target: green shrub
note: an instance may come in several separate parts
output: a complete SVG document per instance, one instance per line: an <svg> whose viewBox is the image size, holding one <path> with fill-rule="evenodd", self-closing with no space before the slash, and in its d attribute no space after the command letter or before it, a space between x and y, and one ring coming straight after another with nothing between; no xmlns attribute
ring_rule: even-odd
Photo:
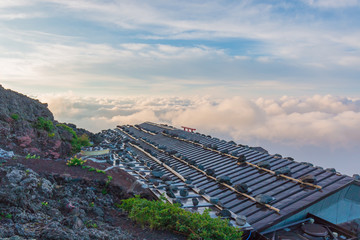
<svg viewBox="0 0 360 240"><path fill-rule="evenodd" d="M46 130L48 132L52 132L54 129L53 122L50 120L48 120L42 117L40 117L37 120L36 124L35 122L35 128L40 129Z"/></svg>
<svg viewBox="0 0 360 240"><path fill-rule="evenodd" d="M98 228L98 225L95 223L90 222L92 221L86 221L85 224L86 227L89 228Z"/></svg>
<svg viewBox="0 0 360 240"><path fill-rule="evenodd" d="M96 169L97 174L98 173L102 173L105 174L105 171L104 170Z"/></svg>
<svg viewBox="0 0 360 240"><path fill-rule="evenodd" d="M84 134L80 136L79 141L79 142L81 146L89 146L91 145L89 139L89 137L85 134Z"/></svg>
<svg viewBox="0 0 360 240"><path fill-rule="evenodd" d="M7 214L1 212L0 215L0 220L4 219L3 218L3 217L8 219L12 219L13 215L9 213Z"/></svg>
<svg viewBox="0 0 360 240"><path fill-rule="evenodd" d="M217 239L222 240L229 239L227 240L241 239L242 233L239 229L232 227L228 225L228 220L222 220L219 218L211 218L209 214L209 210L205 210L203 214L196 213L192 213L181 208L176 204L174 205L164 202L164 199L157 201L151 201L137 197L128 199L122 201L121 208L129 212L129 217L142 225L149 225L151 229L165 229L180 232L186 234L191 239L209 239L213 240Z"/></svg>
<svg viewBox="0 0 360 240"><path fill-rule="evenodd" d="M74 157L68 160L66 164L66 165L71 166L81 166L87 161L85 160L81 160L83 159L76 157L78 156L74 156Z"/></svg>
<svg viewBox="0 0 360 240"><path fill-rule="evenodd" d="M40 156L35 155L37 154L31 155L29 152L25 158L26 159L40 159Z"/></svg>
<svg viewBox="0 0 360 240"><path fill-rule="evenodd" d="M19 115L17 114L11 114L10 116L13 120L17 121L19 119Z"/></svg>
<svg viewBox="0 0 360 240"><path fill-rule="evenodd" d="M106 182L106 186L108 186L112 180L114 178L112 176L108 175L107 178L108 180Z"/></svg>
<svg viewBox="0 0 360 240"><path fill-rule="evenodd" d="M52 138L52 137L56 136L55 135L54 131L53 133L48 133L48 136Z"/></svg>
<svg viewBox="0 0 360 240"><path fill-rule="evenodd" d="M58 124L55 126L64 128L65 130L72 134L72 141L71 139L72 151L74 153L78 153L81 149L81 147L86 146L84 147L89 146L91 145L88 136L85 134L83 134L79 139L75 131L70 127L64 124Z"/></svg>

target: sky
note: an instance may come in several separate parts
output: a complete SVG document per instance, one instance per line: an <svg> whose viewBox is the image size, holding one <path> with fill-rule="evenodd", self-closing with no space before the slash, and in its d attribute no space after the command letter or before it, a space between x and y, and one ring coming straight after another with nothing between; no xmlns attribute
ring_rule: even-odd
<svg viewBox="0 0 360 240"><path fill-rule="evenodd" d="M149 121L168 123L178 127L184 124L212 135L252 146L262 146L272 153L277 153L325 167L333 167L346 174L359 173L360 165L358 150L360 143L360 1L356 0L232 1L170 1L156 0L148 1L128 0L1 0L0 5L0 84L48 103L58 121L71 122L95 132L102 129L113 128L119 124L131 124Z"/></svg>

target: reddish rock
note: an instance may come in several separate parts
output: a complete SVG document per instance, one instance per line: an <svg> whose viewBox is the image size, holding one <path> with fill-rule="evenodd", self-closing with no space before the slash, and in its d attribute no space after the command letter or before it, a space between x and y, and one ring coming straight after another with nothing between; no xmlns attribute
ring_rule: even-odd
<svg viewBox="0 0 360 240"><path fill-rule="evenodd" d="M38 154L42 152L37 148L31 147L33 148L25 148L24 151L25 152L33 154Z"/></svg>
<svg viewBox="0 0 360 240"><path fill-rule="evenodd" d="M51 157L55 159L61 158L60 157L60 153L53 151L49 151L49 155L53 156Z"/></svg>
<svg viewBox="0 0 360 240"><path fill-rule="evenodd" d="M32 139L28 136L20 136L22 137L17 137L17 139L19 142L20 147L26 148L25 147L29 146L32 141Z"/></svg>
<svg viewBox="0 0 360 240"><path fill-rule="evenodd" d="M56 140L53 147L53 150L56 150L60 148L62 143L60 140Z"/></svg>

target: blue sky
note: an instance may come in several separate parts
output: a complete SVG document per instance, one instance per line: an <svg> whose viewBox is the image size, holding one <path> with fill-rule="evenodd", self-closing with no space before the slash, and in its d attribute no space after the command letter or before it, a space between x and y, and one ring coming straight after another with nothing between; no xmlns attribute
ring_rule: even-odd
<svg viewBox="0 0 360 240"><path fill-rule="evenodd" d="M1 48L0 61L8 70L1 75L3 83L25 91L32 86L37 94L47 92L49 87L54 87L59 92L76 88L81 94L114 95L128 87L124 94L132 95L141 94L149 94L148 89L154 89L154 93L162 95L183 94L196 94L215 87L227 87L229 95L243 94L251 97L262 95L278 96L286 94L297 95L328 94L356 96L359 91L360 58L359 1L355 0L254 1L156 1L36 0L32 1L14 0L0 3L0 43ZM66 75L67 84L58 85L59 75ZM166 84L172 87L161 89L157 86Z"/></svg>
<svg viewBox="0 0 360 240"><path fill-rule="evenodd" d="M48 103L56 118L62 121L70 121L94 131L113 127L118 124L135 123L147 120L171 123L177 125L188 124L204 131L238 141L244 144L265 146L272 152L295 154L302 160L326 162L349 173L355 161L356 149L360 142L359 124L360 120L360 0L238 1L170 1L154 0L150 1L128 0L1 0L0 5L0 83L4 86L40 99ZM350 164L344 165L337 162L340 155Z"/></svg>

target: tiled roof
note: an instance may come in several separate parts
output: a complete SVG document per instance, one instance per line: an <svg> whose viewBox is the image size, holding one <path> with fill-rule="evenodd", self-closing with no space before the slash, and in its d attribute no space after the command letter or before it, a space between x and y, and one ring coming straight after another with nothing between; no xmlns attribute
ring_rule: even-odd
<svg viewBox="0 0 360 240"><path fill-rule="evenodd" d="M193 186L205 190L209 196L219 199L223 207L238 215L245 215L248 221L256 230L261 231L281 221L350 184L354 181L351 177L337 173L333 171L315 167L310 164L297 162L254 150L248 147L221 140L200 134L187 132L171 127L147 122L136 126L122 126L136 141L144 149L148 149L158 157L168 161L173 168L181 175L191 178ZM228 176L233 184L220 184L215 178L220 176ZM257 202L259 195L272 197L273 201L266 204ZM243 193L237 191L236 184L246 184L251 191ZM300 179L307 175L317 182L308 183ZM291 171L290 175L281 174L276 171L284 168ZM209 168L215 171L215 177L206 173ZM240 164L238 159L245 156L245 162ZM262 164L267 168L258 167ZM174 152L169 154L170 149Z"/></svg>

